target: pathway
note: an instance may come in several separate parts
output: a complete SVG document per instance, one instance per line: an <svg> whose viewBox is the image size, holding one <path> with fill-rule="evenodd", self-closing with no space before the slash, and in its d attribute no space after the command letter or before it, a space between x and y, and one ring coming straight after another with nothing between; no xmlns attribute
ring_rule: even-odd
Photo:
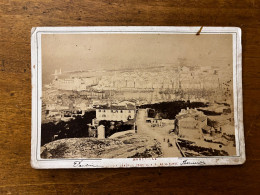
<svg viewBox="0 0 260 195"><path fill-rule="evenodd" d="M146 110L144 109L139 109L137 115L136 119L137 131L138 134L142 134L152 139L156 139L157 141L161 143L161 148L163 155L162 157L182 157L182 156L179 150L176 145L174 135L170 134L169 135L169 131L172 127L171 126L159 127L151 127L149 123L148 125L146 122Z"/></svg>

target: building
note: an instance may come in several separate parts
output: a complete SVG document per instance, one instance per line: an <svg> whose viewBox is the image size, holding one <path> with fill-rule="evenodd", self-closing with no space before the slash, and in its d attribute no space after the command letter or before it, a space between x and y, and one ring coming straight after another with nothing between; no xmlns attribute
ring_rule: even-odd
<svg viewBox="0 0 260 195"><path fill-rule="evenodd" d="M82 82L82 80L78 78L68 78L66 79L55 79L52 84L53 84L53 88L54 87L61 90L70 90L79 91L86 90L86 86L84 82Z"/></svg>
<svg viewBox="0 0 260 195"><path fill-rule="evenodd" d="M54 78L55 77L52 83L52 87L62 90L66 90L81 91L86 90L88 87L93 86L98 84L98 80L100 80L96 77L73 77L67 78L67 76L62 74L60 68L60 72L59 73L56 69L54 74Z"/></svg>
<svg viewBox="0 0 260 195"><path fill-rule="evenodd" d="M202 138L203 134L202 133L202 127L206 126L207 124L207 119L206 115L202 114L204 113L195 109L191 109L187 108L187 110L182 109L180 113L177 116L176 114L175 127L175 131L180 137L195 138Z"/></svg>
<svg viewBox="0 0 260 195"><path fill-rule="evenodd" d="M115 105L107 106L100 106L100 107L96 109L96 119L99 121L103 120L112 121L121 121L125 122L129 120L131 120L135 118L135 106L131 104L127 104L126 106Z"/></svg>
<svg viewBox="0 0 260 195"><path fill-rule="evenodd" d="M174 128L173 129L175 128L174 124L175 126L175 120L173 119L162 119L162 125L165 126L170 125Z"/></svg>
<svg viewBox="0 0 260 195"><path fill-rule="evenodd" d="M61 120L64 121L68 121L72 119L76 119L74 118L78 116L82 116L85 114L85 110L80 109L82 108L75 107L75 108L73 107L60 105L51 104L47 104L46 107L45 116L46 114L46 119L49 119L57 121Z"/></svg>
<svg viewBox="0 0 260 195"><path fill-rule="evenodd" d="M76 110L74 109L72 110L62 110L61 113L61 120L64 121L68 121L72 119L74 119L78 116L82 116L81 117L85 114L85 111L80 110Z"/></svg>
<svg viewBox="0 0 260 195"><path fill-rule="evenodd" d="M162 124L162 119L154 118L148 118L150 117L146 118L146 123L150 123L151 127L156 127L156 126L160 127L164 124Z"/></svg>

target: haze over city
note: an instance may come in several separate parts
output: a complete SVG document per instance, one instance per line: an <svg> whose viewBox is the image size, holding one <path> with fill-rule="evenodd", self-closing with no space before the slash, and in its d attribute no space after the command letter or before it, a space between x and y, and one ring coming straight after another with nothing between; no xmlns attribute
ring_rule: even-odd
<svg viewBox="0 0 260 195"><path fill-rule="evenodd" d="M62 71L78 71L118 69L129 68L135 69L138 68L147 68L160 65L167 66L178 66L181 62L191 66L216 66L226 68L227 64L232 64L232 35L224 34L209 35L202 34L199 36L192 34L143 34L46 34L42 36L42 44L43 84L54 78L50 75L57 69L62 68Z"/></svg>

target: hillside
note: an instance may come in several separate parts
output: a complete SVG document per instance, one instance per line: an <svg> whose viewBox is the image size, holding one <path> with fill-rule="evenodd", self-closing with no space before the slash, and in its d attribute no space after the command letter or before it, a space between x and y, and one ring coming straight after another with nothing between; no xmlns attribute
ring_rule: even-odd
<svg viewBox="0 0 260 195"><path fill-rule="evenodd" d="M41 157L44 158L98 158L111 158L148 157L159 157L162 153L161 154L160 144L156 140L152 140L143 136L138 135L133 133L128 133L126 134L112 139L80 138L70 138L58 140L48 143L41 147Z"/></svg>

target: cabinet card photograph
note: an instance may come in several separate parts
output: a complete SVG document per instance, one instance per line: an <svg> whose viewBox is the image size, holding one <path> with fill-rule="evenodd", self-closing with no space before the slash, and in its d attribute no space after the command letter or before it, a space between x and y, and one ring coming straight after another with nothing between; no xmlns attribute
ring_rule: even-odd
<svg viewBox="0 0 260 195"><path fill-rule="evenodd" d="M108 168L186 166L221 165L232 165L245 163L242 98L241 29L234 27L56 27L39 27L32 29L31 45L32 49L32 145L31 164L33 168Z"/></svg>

